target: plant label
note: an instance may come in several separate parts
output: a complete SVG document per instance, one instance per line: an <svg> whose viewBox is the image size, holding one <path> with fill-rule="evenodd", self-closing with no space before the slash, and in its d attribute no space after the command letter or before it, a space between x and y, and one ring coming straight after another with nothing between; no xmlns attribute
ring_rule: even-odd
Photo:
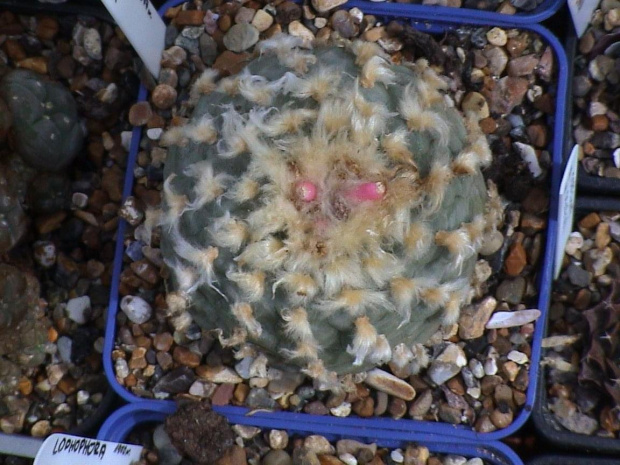
<svg viewBox="0 0 620 465"><path fill-rule="evenodd" d="M559 276L564 255L564 251L568 239L571 233L573 225L578 161L581 157L582 148L578 145L575 145L568 160L561 182L559 194L558 227L558 234L557 238L555 256L554 279Z"/></svg>
<svg viewBox="0 0 620 465"><path fill-rule="evenodd" d="M149 0L101 0L136 51L149 71L156 77L159 75L161 55L164 48L166 26Z"/></svg>
<svg viewBox="0 0 620 465"><path fill-rule="evenodd" d="M594 11L597 7L600 1L601 0L568 0L568 5L575 27L576 32L578 37L581 37L589 25Z"/></svg>
<svg viewBox="0 0 620 465"><path fill-rule="evenodd" d="M65 434L53 434L46 439L35 457L34 465L129 465L139 460L143 447L139 446L79 437Z"/></svg>

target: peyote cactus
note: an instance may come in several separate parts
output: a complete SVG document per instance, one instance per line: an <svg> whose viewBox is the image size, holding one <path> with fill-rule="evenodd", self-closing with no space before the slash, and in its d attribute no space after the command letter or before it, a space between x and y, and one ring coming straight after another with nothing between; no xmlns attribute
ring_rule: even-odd
<svg viewBox="0 0 620 465"><path fill-rule="evenodd" d="M486 189L479 167L490 161L490 150L472 114L465 121L444 94L446 84L425 61L394 66L376 44L358 42L301 49L301 40L284 35L260 43L260 56L250 61L240 74L216 81L216 73L208 69L196 82L189 100L196 102L190 123L170 130L161 142L170 147L166 163L162 217L162 251L172 274L167 302L178 328L187 323L185 308L202 328L218 330L222 344L238 346L248 342L260 347L276 361L298 366L324 386L333 386L337 375L361 371L389 361L393 350L401 344L424 343L442 325L456 322L461 305L470 299L470 278L483 234L494 227L485 209Z"/></svg>
<svg viewBox="0 0 620 465"><path fill-rule="evenodd" d="M15 246L27 231L28 219L23 209L18 194L18 190L15 181L14 173L6 167L0 164L0 254L6 253Z"/></svg>
<svg viewBox="0 0 620 465"><path fill-rule="evenodd" d="M13 265L0 264L0 354L19 366L33 367L44 362L46 356L45 347L47 343L47 332L49 325L49 321L44 315L39 302L39 296L40 286L38 281L32 274L21 271ZM0 385L4 381L0 379Z"/></svg>
<svg viewBox="0 0 620 465"><path fill-rule="evenodd" d="M5 75L0 82L0 97L6 105L0 104L0 108L7 106L10 111L12 119L4 118L0 121L0 137L10 123L14 138L16 149L27 162L39 170L57 171L67 166L82 147L84 133L78 118L76 103L68 90L59 84L46 81L31 71L25 70L14 70Z"/></svg>

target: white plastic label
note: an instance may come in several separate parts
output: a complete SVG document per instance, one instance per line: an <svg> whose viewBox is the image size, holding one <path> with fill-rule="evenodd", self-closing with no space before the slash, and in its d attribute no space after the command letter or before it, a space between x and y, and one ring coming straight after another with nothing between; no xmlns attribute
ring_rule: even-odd
<svg viewBox="0 0 620 465"><path fill-rule="evenodd" d="M554 279L557 279L560 272L564 254L565 247L573 226L574 213L578 162L582 150L579 145L575 145L568 160L560 186L559 197L558 224L558 231L555 255Z"/></svg>
<svg viewBox="0 0 620 465"><path fill-rule="evenodd" d="M129 465L139 460L143 447L131 445L61 434L53 434L47 438L39 450L34 461L34 465Z"/></svg>
<svg viewBox="0 0 620 465"><path fill-rule="evenodd" d="M591 20L593 12L597 7L600 1L601 0L568 0L568 4L575 27L576 32L578 37L581 37L586 30Z"/></svg>
<svg viewBox="0 0 620 465"><path fill-rule="evenodd" d="M159 75L161 55L164 48L166 26L149 0L101 0L128 39L148 69L155 77Z"/></svg>

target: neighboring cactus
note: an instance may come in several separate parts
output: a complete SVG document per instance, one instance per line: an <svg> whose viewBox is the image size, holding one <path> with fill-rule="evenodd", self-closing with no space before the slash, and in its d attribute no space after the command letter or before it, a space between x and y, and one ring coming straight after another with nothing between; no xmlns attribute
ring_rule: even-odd
<svg viewBox="0 0 620 465"><path fill-rule="evenodd" d="M11 170L7 167L0 164L0 254L6 253L15 246L27 231L28 222L28 218L22 208L18 193L18 189L15 182L16 178ZM2 317L0 314L0 328L1 326Z"/></svg>
<svg viewBox="0 0 620 465"><path fill-rule="evenodd" d="M187 324L186 307L201 327L219 330L223 345L256 344L276 361L296 365L325 386L334 386L335 375L359 371L389 361L396 345L423 343L444 323L455 323L461 305L470 300L470 279L483 233L495 227L485 213L486 190L479 166L490 162L491 153L473 115L465 121L442 92L447 84L421 59L415 64L393 65L377 45L362 42L303 50L299 39L282 36L261 43L260 54L238 75L215 81L215 73L209 69L197 81L189 98L196 103L191 121L185 126L170 129L161 143L170 146L165 168L164 205L161 219L163 255L172 272L167 302L177 328Z"/></svg>
<svg viewBox="0 0 620 465"><path fill-rule="evenodd" d="M620 405L620 346L618 337L620 333L620 282L614 281L612 288L608 296L595 306L583 312L589 327L589 335L586 339L588 344L586 356L582 358L579 374L579 383L594 387L601 392L605 392L612 397L616 405Z"/></svg>
<svg viewBox="0 0 620 465"><path fill-rule="evenodd" d="M0 82L0 96L10 111L12 119L0 118L0 138L10 123L17 152L36 169L50 171L57 171L67 166L82 147L84 132L79 121L76 104L70 92L60 84L47 81L29 70L14 70L5 75Z"/></svg>
<svg viewBox="0 0 620 465"><path fill-rule="evenodd" d="M49 321L44 315L39 303L40 286L38 280L30 273L21 271L16 267L0 263L0 355L20 366L32 367L43 363L46 357L45 346L47 342L47 332L49 325ZM0 385L7 380L0 379Z"/></svg>

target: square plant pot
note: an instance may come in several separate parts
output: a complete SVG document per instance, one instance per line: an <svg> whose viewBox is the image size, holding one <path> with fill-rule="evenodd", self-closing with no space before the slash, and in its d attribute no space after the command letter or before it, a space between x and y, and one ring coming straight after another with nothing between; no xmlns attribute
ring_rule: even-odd
<svg viewBox="0 0 620 465"><path fill-rule="evenodd" d="M522 465L522 461L515 452L503 443L494 441L482 444L449 442L440 436L411 434L400 432L367 429L361 430L334 425L323 425L317 428L316 425L309 425L273 422L260 413L250 416L228 412L222 413L231 425L241 425L259 428L264 431L271 430L285 430L290 438L289 445L293 438L305 438L311 435L319 435L325 437L334 446L338 440L345 439L357 441L363 444L375 444L380 448L399 449L402 454L409 444L426 447L432 455L436 454L461 456L468 459L479 458L487 465ZM96 439L117 442L127 442L130 434L137 429L162 424L168 416L176 411L175 405L143 401L124 406L112 414L104 424Z"/></svg>
<svg viewBox="0 0 620 465"><path fill-rule="evenodd" d="M500 25L506 29L519 28L537 34L554 55L557 77L553 90L556 100L553 110L549 115L549 126L553 128L553 138L549 145L550 159L550 174L546 187L550 201L544 250L541 256L542 264L536 273L536 304L541 313L541 318L533 330L528 369L529 383L523 395L523 404L511 424L491 432L477 432L472 427L458 426L447 423L402 419L380 418L372 419L355 417L337 418L287 412L265 413L262 417L278 421L311 424L313 428L320 428L325 424L338 424L344 427L411 432L455 437L465 441L492 441L508 436L521 427L530 414L535 398L539 367L540 347L549 299L557 226L557 195L562 165L564 116L566 103L565 99L569 72L563 48L557 39L540 25L523 25L507 22L480 22L471 18L463 19L459 18L449 22L438 22L433 14L413 14L401 5L385 3L377 4L350 2L345 7L356 7L386 23L394 19L431 33L442 34L465 25L471 25L480 28ZM121 221L119 229L114 274L112 296L108 313L104 359L105 368L110 382L119 395L129 402L140 402L145 400L118 382L113 356L120 302L118 294L123 263L127 259L125 246L134 240L124 234L128 225ZM134 182L135 161L141 148L141 128L135 128L131 142L131 151L125 183L124 195L127 199L131 195ZM239 407L223 406L219 411L223 413L244 412L248 410ZM140 90L139 101L145 101L149 95L145 87ZM162 399L163 408L173 409L173 403ZM171 2L160 9L162 16L168 7L179 2Z"/></svg>
<svg viewBox="0 0 620 465"><path fill-rule="evenodd" d="M589 270L583 263L588 260L584 251L581 259L564 255L569 267L574 267L572 279L567 268L554 284L554 300L557 306L554 319L547 322L547 336L576 337L574 342L543 349L542 364L550 366L539 371L538 395L533 413L533 422L542 439L557 448L577 453L620 454L620 440L611 436L613 429L606 436L595 434L605 430L607 425L603 425L605 411L609 410L609 421L614 424L614 411L618 408L610 393L605 392L605 383L612 383L606 367L602 367L596 379L602 384L597 388L583 363L591 357L597 358L590 340L604 335L596 328L591 328L590 324L597 324L595 319L590 320L590 316L599 315L604 318L603 304L612 292L611 284L596 284L596 276L586 285L577 283L574 271ZM620 210L616 199L608 198L578 197L576 202L575 223L574 231L594 231L590 228L578 228L577 224L583 224L600 213L611 215ZM607 356L604 347L605 341L601 341L602 360ZM551 325L564 329L566 333L550 330ZM567 361L564 371L556 362ZM572 363L566 359L571 354L577 361ZM573 344L580 344L575 350L568 350ZM566 395L567 405L563 401L563 391ZM555 381L552 386L550 381L552 375ZM592 291L592 300L586 297ZM595 246L588 251L599 250ZM555 393L552 403L550 396ZM598 226L608 222L603 220ZM615 276L612 269L610 275Z"/></svg>

